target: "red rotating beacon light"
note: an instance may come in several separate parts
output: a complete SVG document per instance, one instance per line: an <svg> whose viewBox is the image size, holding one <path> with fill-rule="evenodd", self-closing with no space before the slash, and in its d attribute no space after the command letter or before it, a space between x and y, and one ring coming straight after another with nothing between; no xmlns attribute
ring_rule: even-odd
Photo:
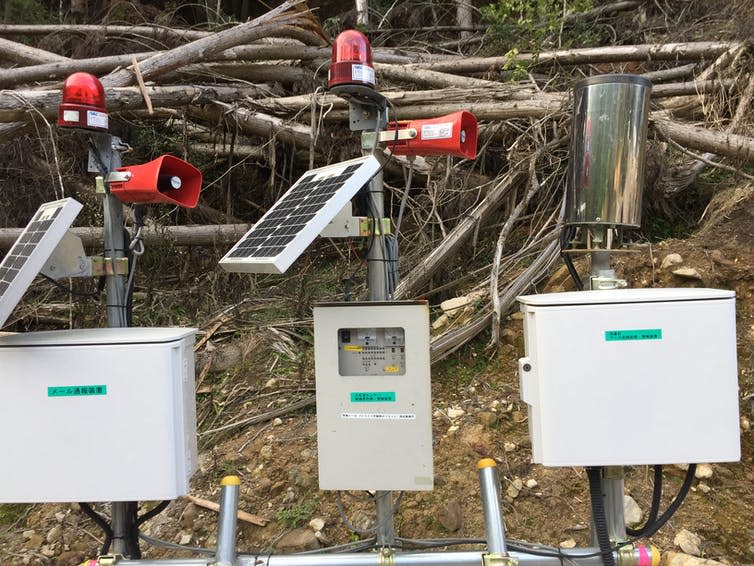
<svg viewBox="0 0 754 566"><path fill-rule="evenodd" d="M64 127L79 128L89 130L108 131L108 115L106 111L104 89L98 78L90 73L78 72L70 75L66 79L63 86L62 102L59 107L57 125Z"/></svg>
<svg viewBox="0 0 754 566"><path fill-rule="evenodd" d="M331 64L328 75L328 87L331 88L343 85L359 85L375 88L375 72L373 67L371 46L366 36L357 30L345 30L338 35L333 43Z"/></svg>

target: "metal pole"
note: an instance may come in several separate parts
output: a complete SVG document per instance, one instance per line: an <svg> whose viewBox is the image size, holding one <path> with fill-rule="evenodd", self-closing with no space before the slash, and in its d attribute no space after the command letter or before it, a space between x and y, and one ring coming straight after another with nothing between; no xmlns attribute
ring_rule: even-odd
<svg viewBox="0 0 754 566"><path fill-rule="evenodd" d="M372 179L369 184L368 191L369 216L373 218L372 239L367 256L367 277L369 297L369 301L384 301L388 299L387 278L386 248L382 220L385 215L384 204L384 187L382 169ZM395 541L394 534L393 497L391 491L377 491L375 495L376 513L376 540L379 545L388 547L393 546ZM383 106L379 111L379 115L377 119L378 130L386 128L387 118L387 107ZM374 148L364 149L365 153L372 153Z"/></svg>
<svg viewBox="0 0 754 566"><path fill-rule="evenodd" d="M214 566L232 566L236 564L236 540L237 514L240 480L238 476L226 476L221 481L221 495L218 525L217 545Z"/></svg>
<svg viewBox="0 0 754 566"><path fill-rule="evenodd" d="M236 560L237 566L484 566L484 555L481 551L457 552L392 553L388 555L381 553L351 553L319 555L304 554L292 555L241 555ZM582 566L602 566L602 559L597 548L552 549L537 547L537 554L518 552L509 552L511 562L527 566L561 566L565 561ZM635 547L627 546L619 552L613 553L617 563L623 566L634 566L659 562L659 551L651 546L640 545ZM213 559L177 559L175 560L118 560L115 564L120 566L214 566Z"/></svg>
<svg viewBox="0 0 754 566"><path fill-rule="evenodd" d="M503 555L507 554L505 535L505 531L500 500L500 486L496 463L492 458L486 458L479 461L477 465L479 472L480 489L483 507L484 519L488 554Z"/></svg>
<svg viewBox="0 0 754 566"><path fill-rule="evenodd" d="M609 537L613 543L625 542L627 539L624 510L624 469L620 465L602 468L601 487ZM611 255L609 251L597 251L591 253L591 266L590 281L594 278L615 278L615 274L610 265ZM593 525L592 532L592 543L597 545L596 532Z"/></svg>
<svg viewBox="0 0 754 566"><path fill-rule="evenodd" d="M126 257L125 242L123 231L124 221L122 203L106 190L103 196L104 228L104 241L105 255L109 263L108 275L106 275L106 302L108 328L123 328L128 326L126 307L126 275L118 273L118 259ZM133 502L111 502L111 516L113 536L111 548L111 553L126 555L130 552L129 535L133 528ZM103 176L121 166L120 139L108 134L98 134L93 136L95 159L103 170ZM115 439L120 442L125 439Z"/></svg>

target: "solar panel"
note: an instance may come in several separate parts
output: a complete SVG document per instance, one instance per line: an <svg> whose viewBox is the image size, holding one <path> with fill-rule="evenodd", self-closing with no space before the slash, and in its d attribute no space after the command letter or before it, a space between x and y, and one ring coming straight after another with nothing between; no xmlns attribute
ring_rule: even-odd
<svg viewBox="0 0 754 566"><path fill-rule="evenodd" d="M4 325L8 317L56 247L82 208L82 204L71 198L66 198L41 205L0 265L0 328Z"/></svg>
<svg viewBox="0 0 754 566"><path fill-rule="evenodd" d="M346 204L379 171L380 163L374 156L367 156L312 170L302 176L219 262L226 271L258 273L284 273Z"/></svg>

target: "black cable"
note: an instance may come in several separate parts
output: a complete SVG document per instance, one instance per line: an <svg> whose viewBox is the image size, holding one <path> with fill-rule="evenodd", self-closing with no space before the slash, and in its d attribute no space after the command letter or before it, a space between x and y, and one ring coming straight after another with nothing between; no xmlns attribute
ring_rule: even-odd
<svg viewBox="0 0 754 566"><path fill-rule="evenodd" d="M105 537L100 553L102 555L107 554L109 550L112 541L113 533L111 526L107 522L105 518L100 515L87 503L79 503L81 510L102 530Z"/></svg>
<svg viewBox="0 0 754 566"><path fill-rule="evenodd" d="M584 288L583 282L576 269L571 255L566 251L570 245L570 239L574 236L575 228L571 226L567 226L562 229L560 235L560 244L561 252L560 254L578 291L582 291Z"/></svg>
<svg viewBox="0 0 754 566"><path fill-rule="evenodd" d="M680 506L688 493L692 485L696 470L696 464L689 464L684 481L675 498L661 516L651 526L646 526L642 535L644 537L651 537L670 519Z"/></svg>
<svg viewBox="0 0 754 566"><path fill-rule="evenodd" d="M609 535L602 492L601 467L590 466L586 468L589 484L592 513L595 531L601 554L604 566L615 566L615 560L613 554L613 550Z"/></svg>
<svg viewBox="0 0 754 566"><path fill-rule="evenodd" d="M635 537L639 537L643 536L648 527L657 521L662 492L663 470L663 465L654 465L654 471L653 492L651 505L647 520L643 526L636 529L628 527L626 529L626 533L630 536Z"/></svg>
<svg viewBox="0 0 754 566"><path fill-rule="evenodd" d="M136 526L139 526L145 522L148 521L156 516L167 508L171 501L170 500L166 500L161 502L149 511L146 512L140 516L136 520Z"/></svg>

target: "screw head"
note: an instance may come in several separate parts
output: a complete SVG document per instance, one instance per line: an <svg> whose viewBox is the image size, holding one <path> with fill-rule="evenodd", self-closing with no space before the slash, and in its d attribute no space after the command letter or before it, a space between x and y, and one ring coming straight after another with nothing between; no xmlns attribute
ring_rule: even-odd
<svg viewBox="0 0 754 566"><path fill-rule="evenodd" d="M528 363L524 363L522 367L523 371L527 372L531 371L532 367L531 364Z"/></svg>

